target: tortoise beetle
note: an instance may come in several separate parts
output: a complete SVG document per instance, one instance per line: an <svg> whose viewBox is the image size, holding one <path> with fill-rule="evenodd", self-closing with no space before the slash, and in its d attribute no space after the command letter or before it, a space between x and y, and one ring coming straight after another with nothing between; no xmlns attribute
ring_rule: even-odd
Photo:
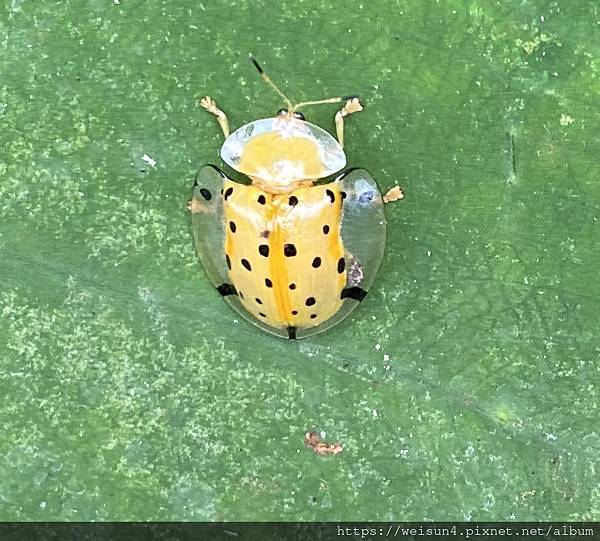
<svg viewBox="0 0 600 541"><path fill-rule="evenodd" d="M356 96L339 97L293 104L277 87L256 61L252 59L263 80L276 91L286 104L274 117L255 120L230 133L227 117L212 98L205 96L199 104L216 117L225 137L220 153L224 162L251 180L247 185L231 180L215 165L205 165L197 174L191 203L193 231L197 252L207 274L219 292L238 313L264 330L288 339L303 338L328 329L346 317L365 297L374 280L383 257L386 233L383 199L377 184L368 172L362 169L348 169L330 183L315 183L340 171L347 165L344 149L344 119L363 108ZM345 103L335 116L337 139L318 126L306 121L299 108L311 105Z"/></svg>

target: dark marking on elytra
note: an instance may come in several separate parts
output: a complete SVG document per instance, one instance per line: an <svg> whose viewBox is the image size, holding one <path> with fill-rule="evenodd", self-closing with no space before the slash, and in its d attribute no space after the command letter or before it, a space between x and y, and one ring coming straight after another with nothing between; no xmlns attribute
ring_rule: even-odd
<svg viewBox="0 0 600 541"><path fill-rule="evenodd" d="M219 174L223 179L227 178L225 174L220 168L215 165L211 164L207 164L206 167L210 167L211 168Z"/></svg>
<svg viewBox="0 0 600 541"><path fill-rule="evenodd" d="M259 298L255 298L255 300L257 304L261 304L261 305L263 304L261 299Z"/></svg>
<svg viewBox="0 0 600 541"><path fill-rule="evenodd" d="M359 203L364 204L370 203L374 198L375 194L374 190L365 190L365 191L361 193L358 197L358 199Z"/></svg>
<svg viewBox="0 0 600 541"><path fill-rule="evenodd" d="M229 255L225 254L227 255L225 256L228 269L230 270L232 269L231 262Z"/></svg>
<svg viewBox="0 0 600 541"><path fill-rule="evenodd" d="M265 283L266 287L271 288L273 287L273 283L272 282L269 278L265 278Z"/></svg>
<svg viewBox="0 0 600 541"><path fill-rule="evenodd" d="M210 191L208 189L204 188L200 188L200 190L199 190L201 194L206 201L210 201L212 197L212 195Z"/></svg>
<svg viewBox="0 0 600 541"><path fill-rule="evenodd" d="M221 295L224 296L233 295L237 295L237 292L235 288L232 284L224 283L222 284L216 288Z"/></svg>
<svg viewBox="0 0 600 541"><path fill-rule="evenodd" d="M245 268L249 271L253 270L252 269L250 262L246 259L242 259L241 262L241 263L244 267Z"/></svg>
<svg viewBox="0 0 600 541"><path fill-rule="evenodd" d="M292 244L285 244L284 247L284 255L287 257L293 257L297 255L297 251L295 246Z"/></svg>
<svg viewBox="0 0 600 541"><path fill-rule="evenodd" d="M342 180L346 177L352 172L359 169L358 167L351 167L344 171L337 177L336 181L338 181L338 182Z"/></svg>
<svg viewBox="0 0 600 541"><path fill-rule="evenodd" d="M311 314L310 317L311 319L315 319L317 318L317 314Z"/></svg>
<svg viewBox="0 0 600 541"><path fill-rule="evenodd" d="M367 293L368 292L363 289L359 287L355 286L353 287L345 288L342 290L340 298L342 299L349 298L354 299L360 302L366 297Z"/></svg>
<svg viewBox="0 0 600 541"><path fill-rule="evenodd" d="M224 193L224 200L226 200L230 197L233 192L233 188L231 187L229 187Z"/></svg>
<svg viewBox="0 0 600 541"><path fill-rule="evenodd" d="M342 257L338 260L337 269L339 274L343 273L345 269L345 259L346 258Z"/></svg>
<svg viewBox="0 0 600 541"><path fill-rule="evenodd" d="M313 297L308 297L305 302L306 306L312 306L316 303L316 299Z"/></svg>
<svg viewBox="0 0 600 541"><path fill-rule="evenodd" d="M269 255L269 246L265 244L261 244L258 248L259 254L265 257L268 257Z"/></svg>
<svg viewBox="0 0 600 541"><path fill-rule="evenodd" d="M288 201L290 206L296 206L298 203L299 202L297 197L295 196L291 196Z"/></svg>
<svg viewBox="0 0 600 541"><path fill-rule="evenodd" d="M329 198L331 203L334 203L335 201L335 196L333 192L327 188L326 193Z"/></svg>
<svg viewBox="0 0 600 541"><path fill-rule="evenodd" d="M315 257L313 260L312 265L313 269L314 267L315 269L320 267L322 262L320 257Z"/></svg>
<svg viewBox="0 0 600 541"><path fill-rule="evenodd" d="M288 339L293 340L297 339L296 338L296 334L297 328L294 326L288 326L287 329Z"/></svg>
<svg viewBox="0 0 600 541"><path fill-rule="evenodd" d="M257 200L259 204L264 205L266 202L265 196L261 194L262 195L259 195Z"/></svg>
<svg viewBox="0 0 600 541"><path fill-rule="evenodd" d="M289 289L291 290L295 290L296 288L296 284L294 283L290 283L289 285Z"/></svg>
<svg viewBox="0 0 600 541"><path fill-rule="evenodd" d="M232 233L235 233L237 228L235 222L231 221L229 223L230 229Z"/></svg>
<svg viewBox="0 0 600 541"><path fill-rule="evenodd" d="M330 230L330 226L328 225L324 225L323 228L323 232L326 236L328 234Z"/></svg>

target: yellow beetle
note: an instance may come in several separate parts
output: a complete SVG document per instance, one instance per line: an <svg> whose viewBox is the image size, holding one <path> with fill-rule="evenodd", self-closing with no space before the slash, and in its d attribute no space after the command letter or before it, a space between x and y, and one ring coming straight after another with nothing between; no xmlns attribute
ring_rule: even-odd
<svg viewBox="0 0 600 541"><path fill-rule="evenodd" d="M279 110L276 116L252 121L230 134L227 118L212 98L205 96L199 104L217 118L225 137L220 156L226 164L250 178L251 184L242 184L229 179L217 166L205 165L196 176L191 204L193 230L197 252L208 276L231 306L247 319L266 331L290 339L302 338L322 331L341 321L363 300L372 284L383 257L386 229L382 197L377 185L369 173L360 169L349 169L330 182L316 182L338 172L346 166L343 139L345 116L363 109L357 97L339 97L293 104L275 85L255 60L251 59L262 77L283 99L288 108ZM327 103L345 103L335 117L337 140L323 129L306 121L300 107Z"/></svg>

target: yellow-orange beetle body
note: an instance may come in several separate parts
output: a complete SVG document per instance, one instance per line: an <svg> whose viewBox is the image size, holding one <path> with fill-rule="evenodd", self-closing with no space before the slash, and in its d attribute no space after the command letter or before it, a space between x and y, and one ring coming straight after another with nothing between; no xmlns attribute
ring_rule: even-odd
<svg viewBox="0 0 600 541"><path fill-rule="evenodd" d="M251 184L242 184L229 179L215 166L204 166L197 175L191 204L194 237L198 254L208 275L224 298L242 315L266 331L290 339L301 338L325 330L343 319L363 300L372 284L382 259L385 242L385 221L382 198L376 183L365 170L350 169L328 184L314 184L319 180L334 174L346 167L346 156L343 149L343 119L350 113L362 110L357 98L335 98L293 106L255 62L264 79L284 97L288 106L274 117L257 120L243 126L230 135L226 116L209 97L201 99L201 105L216 116L226 137L220 157L232 168L250 178ZM304 120L304 116L296 111L299 106L346 101L336 116L337 140L323 129Z"/></svg>

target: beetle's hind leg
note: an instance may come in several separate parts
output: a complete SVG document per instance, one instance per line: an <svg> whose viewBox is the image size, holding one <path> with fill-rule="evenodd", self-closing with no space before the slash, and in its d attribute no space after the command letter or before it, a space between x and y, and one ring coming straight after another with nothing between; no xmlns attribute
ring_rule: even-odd
<svg viewBox="0 0 600 541"><path fill-rule="evenodd" d="M364 110L358 98L356 97L350 97L346 102L344 106L341 110L336 113L335 118L337 137L339 142L342 147L344 146L344 118L350 114Z"/></svg>
<svg viewBox="0 0 600 541"><path fill-rule="evenodd" d="M228 137L230 132L227 118L224 112L220 110L215 101L209 96L205 96L200 99L199 103L203 108L216 117L226 139Z"/></svg>

